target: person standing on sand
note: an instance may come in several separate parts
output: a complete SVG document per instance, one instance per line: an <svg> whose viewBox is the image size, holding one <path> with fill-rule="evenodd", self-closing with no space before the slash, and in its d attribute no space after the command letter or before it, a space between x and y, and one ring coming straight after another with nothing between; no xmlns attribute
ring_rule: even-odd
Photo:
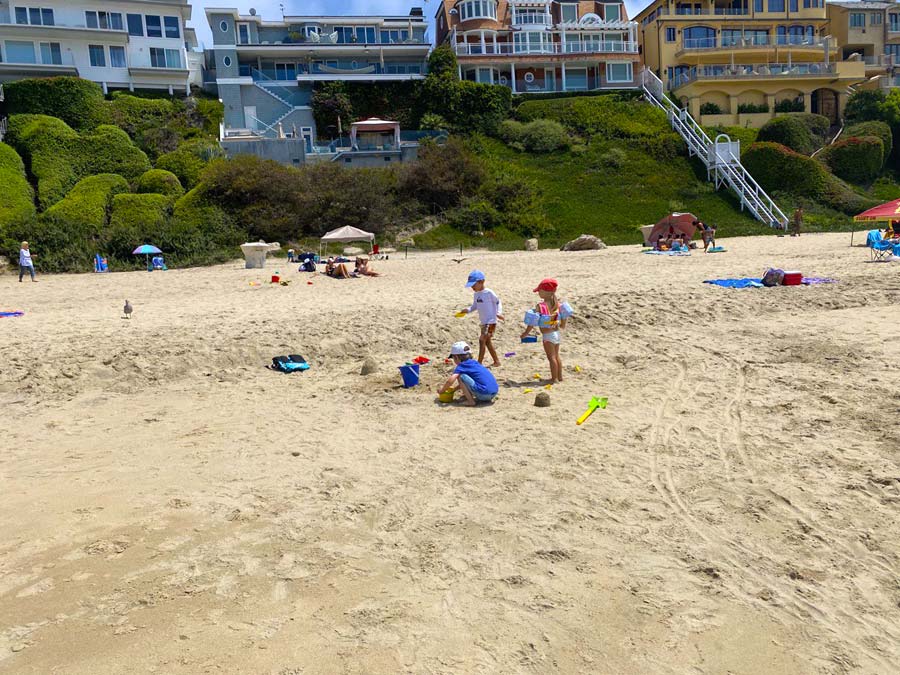
<svg viewBox="0 0 900 675"><path fill-rule="evenodd" d="M796 209L793 215L793 231L790 236L799 236L803 220L803 210L802 206Z"/></svg>
<svg viewBox="0 0 900 675"><path fill-rule="evenodd" d="M36 281L35 276L35 272L31 253L29 249L29 243L26 241L22 241L19 253L19 282L21 283L27 270L33 283Z"/></svg>

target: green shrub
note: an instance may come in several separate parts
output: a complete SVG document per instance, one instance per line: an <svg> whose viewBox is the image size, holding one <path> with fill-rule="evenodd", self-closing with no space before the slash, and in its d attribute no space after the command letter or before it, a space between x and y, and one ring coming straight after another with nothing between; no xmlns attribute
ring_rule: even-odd
<svg viewBox="0 0 900 675"><path fill-rule="evenodd" d="M722 114L722 110L720 106L713 102L705 102L700 107L700 115L715 115Z"/></svg>
<svg viewBox="0 0 900 675"><path fill-rule="evenodd" d="M107 257L122 260L128 260L137 246L147 243L159 246L158 242L163 234L174 203L171 198L160 194L118 194L113 197L109 225L103 234L103 250L107 253Z"/></svg>
<svg viewBox="0 0 900 675"><path fill-rule="evenodd" d="M730 126L726 127L720 126L706 127L706 131L710 139L714 141L719 134L727 134L732 141L740 141L742 150L745 150L757 140L758 133L758 129L747 127Z"/></svg>
<svg viewBox="0 0 900 675"><path fill-rule="evenodd" d="M46 218L67 226L94 240L107 224L110 206L115 195L129 191L128 181L116 174L99 174L82 179L76 184L63 199L46 210Z"/></svg>
<svg viewBox="0 0 900 675"><path fill-rule="evenodd" d="M853 183L866 184L871 183L879 174L883 165L885 152L883 140L872 135L863 137L850 137L828 146L822 154L822 159L836 176Z"/></svg>
<svg viewBox="0 0 900 675"><path fill-rule="evenodd" d="M446 119L441 115L434 113L426 113L421 119L419 126L420 130L437 130L444 131L449 130L450 126Z"/></svg>
<svg viewBox="0 0 900 675"><path fill-rule="evenodd" d="M880 89L856 91L849 97L844 110L844 118L849 124L868 121L887 121L884 116L883 108L886 98L884 91Z"/></svg>
<svg viewBox="0 0 900 675"><path fill-rule="evenodd" d="M858 137L873 136L881 139L884 149L882 166L886 163L893 146L893 135L890 126L884 122L878 121L868 121L854 124L845 128L842 137Z"/></svg>
<svg viewBox="0 0 900 675"><path fill-rule="evenodd" d="M346 92L346 88L343 82L326 82L316 86L312 98L311 105L318 136L324 138L329 127L333 127L337 130L339 118L344 133L349 133L354 113L350 99Z"/></svg>
<svg viewBox="0 0 900 675"><path fill-rule="evenodd" d="M21 80L4 84L4 88L7 112L11 115L45 115L58 118L74 129L83 130L91 129L106 120L105 102L101 87L94 82L74 77L54 77Z"/></svg>
<svg viewBox="0 0 900 675"><path fill-rule="evenodd" d="M185 189L190 190L199 183L202 172L212 160L224 157L224 152L217 142L205 139L194 139L181 144L177 150L163 155L158 158L155 165L157 169L169 171L175 175Z"/></svg>
<svg viewBox="0 0 900 675"><path fill-rule="evenodd" d="M423 81L381 82L376 88L365 82L343 82L343 90L349 100L353 119L363 119L373 117L398 121L403 129L413 129L420 128L421 119L425 113L422 94ZM336 124L333 116L329 124ZM344 131L349 131L349 127L344 127Z"/></svg>
<svg viewBox="0 0 900 675"><path fill-rule="evenodd" d="M501 215L494 206L484 199L469 201L458 208L448 213L447 222L451 227L463 233L473 235L492 230L500 224L502 219Z"/></svg>
<svg viewBox="0 0 900 675"><path fill-rule="evenodd" d="M742 154L742 163L764 190L771 192L784 192L796 197L803 197L819 201L836 210L849 214L856 214L874 205L874 201L867 199L856 193L845 183L828 172L821 162L805 156L777 143L765 142L756 142Z"/></svg>
<svg viewBox="0 0 900 675"><path fill-rule="evenodd" d="M478 191L485 178L485 169L463 142L452 137L445 145L439 145L430 141L423 143L419 150L418 161L402 165L398 188L402 196L416 200L433 214L460 205L464 198L470 197Z"/></svg>
<svg viewBox="0 0 900 675"><path fill-rule="evenodd" d="M121 92L114 92L112 100L107 103L111 122L129 135L139 147L153 157L176 149L182 136L178 129L183 127L186 120L177 118L175 101L163 98L153 99L138 97ZM178 106L183 109L183 103Z"/></svg>
<svg viewBox="0 0 900 675"><path fill-rule="evenodd" d="M498 134L502 140L515 149L538 153L551 152L569 146L569 135L561 124L554 120L539 119L524 123L509 119L502 122L498 129Z"/></svg>
<svg viewBox="0 0 900 675"><path fill-rule="evenodd" d="M31 175L37 179L38 199L41 207L45 209L59 201L81 178L100 173L116 173L130 180L135 179L150 168L149 161L144 153L134 146L125 132L113 126L100 125L92 131L79 134L59 119L40 115L18 115L10 118L9 141L21 154Z"/></svg>
<svg viewBox="0 0 900 675"><path fill-rule="evenodd" d="M204 132L208 135L214 137L218 137L220 129L220 125L224 118L224 105L218 100L214 98L193 98L192 101Z"/></svg>
<svg viewBox="0 0 900 675"><path fill-rule="evenodd" d="M757 138L759 142L776 143L784 146L798 153L809 155L816 150L816 143L809 128L802 120L795 116L784 116L774 118L765 124L759 131Z"/></svg>
<svg viewBox="0 0 900 675"><path fill-rule="evenodd" d="M800 113L805 112L805 103L803 97L801 97L794 99L784 99L780 101L777 101L774 107L774 112L779 114L790 113ZM759 112L767 112L767 109Z"/></svg>
<svg viewBox="0 0 900 675"><path fill-rule="evenodd" d="M748 114L767 113L769 112L769 108L767 104L742 103L738 105L738 114Z"/></svg>
<svg viewBox="0 0 900 675"><path fill-rule="evenodd" d="M449 44L442 44L433 49L428 58L428 70L429 74L438 77L445 75L449 75L455 78L458 76L457 58L455 53Z"/></svg>
<svg viewBox="0 0 900 675"><path fill-rule="evenodd" d="M829 134L831 126L831 122L828 118L818 114L801 112L799 113L791 114L790 117L800 121L807 127L814 138L814 143L817 143L820 148L823 145Z"/></svg>
<svg viewBox="0 0 900 675"><path fill-rule="evenodd" d="M198 187L188 192L175 203L172 217L156 243L165 253L168 265L184 266L192 264L208 264L228 261L240 255L239 245L247 241L248 233L235 225L233 220L223 208L207 195L203 187Z"/></svg>
<svg viewBox="0 0 900 675"><path fill-rule="evenodd" d="M175 174L161 169L151 169L142 175L136 182L136 192L141 193L150 193L164 195L171 197L178 198L184 194L184 190Z"/></svg>
<svg viewBox="0 0 900 675"><path fill-rule="evenodd" d="M4 239L4 234L10 226L23 223L35 215L34 197L33 190L26 177L24 163L14 149L8 145L0 142L0 240Z"/></svg>

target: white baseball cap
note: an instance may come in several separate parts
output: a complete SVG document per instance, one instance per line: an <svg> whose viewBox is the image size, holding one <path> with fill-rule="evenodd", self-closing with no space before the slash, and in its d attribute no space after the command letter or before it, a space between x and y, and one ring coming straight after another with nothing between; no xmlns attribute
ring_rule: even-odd
<svg viewBox="0 0 900 675"><path fill-rule="evenodd" d="M471 348L465 341L460 341L453 344L451 348L450 356L457 356L466 355L471 353Z"/></svg>

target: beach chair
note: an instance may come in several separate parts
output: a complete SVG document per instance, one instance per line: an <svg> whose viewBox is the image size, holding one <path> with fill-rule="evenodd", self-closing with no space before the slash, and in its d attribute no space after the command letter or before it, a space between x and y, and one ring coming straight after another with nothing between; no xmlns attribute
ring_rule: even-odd
<svg viewBox="0 0 900 675"><path fill-rule="evenodd" d="M870 249L871 261L881 261L885 262L889 261L893 254L894 245L889 241L884 240L880 230L873 230L868 232L866 245Z"/></svg>

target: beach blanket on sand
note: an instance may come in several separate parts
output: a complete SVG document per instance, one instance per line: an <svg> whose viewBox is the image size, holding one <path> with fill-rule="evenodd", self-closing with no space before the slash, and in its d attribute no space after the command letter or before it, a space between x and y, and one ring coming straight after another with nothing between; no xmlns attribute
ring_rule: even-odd
<svg viewBox="0 0 900 675"><path fill-rule="evenodd" d="M644 250L643 253L648 254L654 255L671 256L690 256L690 252L678 251L660 251L650 249L652 250Z"/></svg>
<svg viewBox="0 0 900 675"><path fill-rule="evenodd" d="M757 288L766 287L762 284L762 280L758 278L739 278L735 279L725 279L707 280L702 282L727 288ZM803 278L801 283L804 285L816 285L837 283L837 279L812 277L810 278Z"/></svg>
<svg viewBox="0 0 900 675"><path fill-rule="evenodd" d="M19 317L24 315L24 312L20 311L0 311L0 318L4 318Z"/></svg>
<svg viewBox="0 0 900 675"><path fill-rule="evenodd" d="M759 288L763 287L762 280L759 278L736 278L734 279L722 279L706 280L702 283L710 284L727 288L735 288L739 289L746 288Z"/></svg>

